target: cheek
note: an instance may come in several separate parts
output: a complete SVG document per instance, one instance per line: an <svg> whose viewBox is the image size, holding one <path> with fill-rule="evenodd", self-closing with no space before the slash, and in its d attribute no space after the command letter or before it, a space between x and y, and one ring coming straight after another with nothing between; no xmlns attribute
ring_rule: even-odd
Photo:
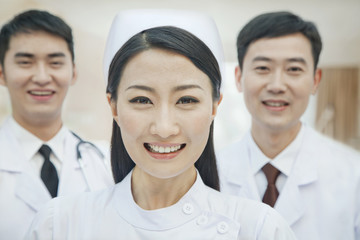
<svg viewBox="0 0 360 240"><path fill-rule="evenodd" d="M62 87L67 88L71 86L72 85L73 73L72 71L65 71L67 72L63 72L56 75L57 81L58 79L58 84Z"/></svg>
<svg viewBox="0 0 360 240"><path fill-rule="evenodd" d="M183 114L183 118L181 121L182 129L187 132L187 134L191 136L195 139L206 139L208 138L209 130L212 120L211 116L212 112L212 109L211 111L207 110L203 110L202 112L197 112L193 114L189 115Z"/></svg>
<svg viewBox="0 0 360 240"><path fill-rule="evenodd" d="M307 98L312 94L313 88L313 83L307 79L298 79L300 80L295 83L294 83L292 87L294 96L300 99Z"/></svg>
<svg viewBox="0 0 360 240"><path fill-rule="evenodd" d="M142 125L144 125L144 121L141 120L138 115L133 114L129 111L126 111L126 109L122 109L120 112L118 108L118 124L121 130L122 134L127 136L127 138L136 138L137 133L141 131Z"/></svg>

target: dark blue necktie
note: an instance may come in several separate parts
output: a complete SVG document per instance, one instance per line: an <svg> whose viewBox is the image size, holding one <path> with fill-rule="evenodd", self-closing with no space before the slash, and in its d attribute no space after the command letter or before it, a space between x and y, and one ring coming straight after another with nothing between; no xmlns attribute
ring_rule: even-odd
<svg viewBox="0 0 360 240"><path fill-rule="evenodd" d="M47 188L49 192L53 198L57 196L58 187L58 183L59 181L57 172L55 167L51 161L50 160L50 154L52 150L51 149L48 145L42 145L40 149L39 148L39 153L44 157L44 161L43 165L41 169L41 178Z"/></svg>

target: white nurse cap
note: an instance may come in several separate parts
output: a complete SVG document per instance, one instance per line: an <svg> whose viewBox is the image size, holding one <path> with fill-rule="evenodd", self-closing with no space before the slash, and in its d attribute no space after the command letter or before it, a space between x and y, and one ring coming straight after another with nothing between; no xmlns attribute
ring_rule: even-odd
<svg viewBox="0 0 360 240"><path fill-rule="evenodd" d="M216 58L218 62L222 76L224 76L223 64L224 54L219 34L215 23L211 17L202 13L191 11L174 10L164 9L143 9L139 10L129 10L123 11L117 14L112 23L107 40L104 56L103 65L105 81L107 86L109 68L113 58L122 45L133 36L142 31L150 28L164 26L172 26L184 29L201 39L210 49Z"/></svg>

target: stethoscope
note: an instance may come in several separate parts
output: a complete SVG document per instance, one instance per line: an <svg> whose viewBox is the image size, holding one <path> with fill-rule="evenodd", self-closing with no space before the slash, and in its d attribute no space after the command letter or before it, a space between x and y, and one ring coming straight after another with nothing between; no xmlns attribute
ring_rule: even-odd
<svg viewBox="0 0 360 240"><path fill-rule="evenodd" d="M72 133L79 141L77 145L76 146L77 161L79 162L79 165L84 176L85 181L90 190L91 187L88 174L86 173L84 165L84 161L82 157L81 150L80 152L81 145L87 145L91 147L101 159L106 169L107 167L107 166L104 154L101 152L99 148L92 143L84 140L76 134L73 131Z"/></svg>

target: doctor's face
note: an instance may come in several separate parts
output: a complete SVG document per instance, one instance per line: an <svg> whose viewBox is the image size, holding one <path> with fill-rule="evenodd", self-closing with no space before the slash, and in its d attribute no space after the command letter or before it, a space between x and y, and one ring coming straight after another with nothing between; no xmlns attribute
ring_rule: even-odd
<svg viewBox="0 0 360 240"><path fill-rule="evenodd" d="M297 33L289 35L273 38L264 38L251 43L244 58L243 69L237 67L235 71L236 83L239 91L243 92L246 105L252 117L252 130L260 132L263 130L269 130L273 132L280 132L285 130L298 129L300 126L300 118L306 109L311 94L315 94L321 78L321 70L314 71L314 64L310 42L304 35Z"/></svg>
<svg viewBox="0 0 360 240"><path fill-rule="evenodd" d="M57 36L52 35L42 31L27 33L19 33L11 37L9 44L9 48L5 55L4 66L0 66L0 84L5 85L8 89L12 106L13 117L20 123L36 122L41 123L52 121L61 120L61 108L69 86L75 82L76 76L74 67L69 49L65 40Z"/></svg>
<svg viewBox="0 0 360 240"><path fill-rule="evenodd" d="M208 140L210 127L215 115L218 104L213 102L212 93L212 87L208 76L200 70L186 57L169 51L158 49L150 49L135 55L126 65L121 78L118 90L118 98L116 102L111 104L114 117L120 128L124 144L129 155L136 164L135 168L153 177L165 179L188 173L194 173L194 164L202 153Z"/></svg>

